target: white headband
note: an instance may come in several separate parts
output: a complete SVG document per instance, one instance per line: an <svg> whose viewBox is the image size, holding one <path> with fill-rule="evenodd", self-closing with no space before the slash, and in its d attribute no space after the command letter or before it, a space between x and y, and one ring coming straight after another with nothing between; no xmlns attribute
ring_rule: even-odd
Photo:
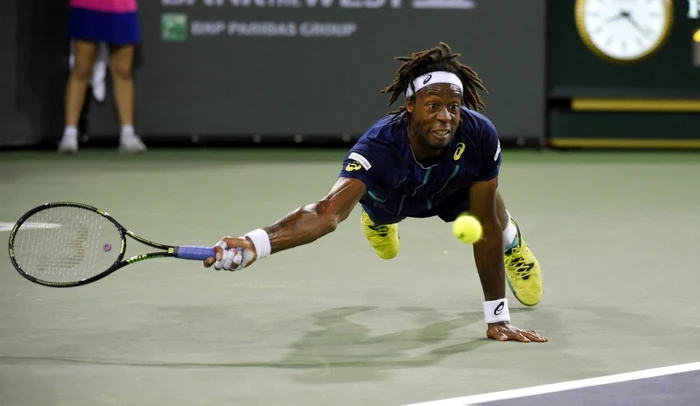
<svg viewBox="0 0 700 406"><path fill-rule="evenodd" d="M458 76L450 72L442 71L434 71L421 76L415 79L413 83L416 92L429 85L437 83L448 83L457 86L463 93L463 85ZM410 85L405 93L407 98L414 94Z"/></svg>

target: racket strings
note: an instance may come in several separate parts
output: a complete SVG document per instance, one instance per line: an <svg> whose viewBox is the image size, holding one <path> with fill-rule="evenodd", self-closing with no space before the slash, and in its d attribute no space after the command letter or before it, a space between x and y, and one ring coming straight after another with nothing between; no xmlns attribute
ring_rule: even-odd
<svg viewBox="0 0 700 406"><path fill-rule="evenodd" d="M62 283L76 282L93 277L105 271L117 261L121 248L121 234L112 222L97 213L77 207L55 207L35 213L20 226L15 236L13 249L16 262L23 271L29 275L44 281Z"/></svg>

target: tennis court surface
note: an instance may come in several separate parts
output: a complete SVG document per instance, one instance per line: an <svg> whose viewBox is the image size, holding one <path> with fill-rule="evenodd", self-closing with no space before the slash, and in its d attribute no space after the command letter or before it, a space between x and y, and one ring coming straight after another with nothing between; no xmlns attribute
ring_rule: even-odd
<svg viewBox="0 0 700 406"><path fill-rule="evenodd" d="M700 309L698 298L700 275L696 267L700 155L680 153L545 153L505 151L500 186L507 205L544 268L545 298L536 308L524 308L511 297L513 325L536 330L551 340L545 344L498 343L484 338L482 295L470 248L453 239L450 228L438 219L409 220L401 224L402 252L391 262L377 258L363 237L357 209L335 232L310 245L274 255L239 273L217 272L195 262L164 259L133 264L92 285L69 289L52 289L30 283L14 271L6 253L0 261L0 405L275 405L382 405L461 406L700 405ZM9 238L8 227L27 210L48 201L71 200L98 206L141 237L169 244L213 245L222 235L237 235L273 222L294 209L321 197L336 178L345 151L291 150L153 151L143 156L120 156L114 151L83 151L75 157L60 157L51 152L0 153L0 237ZM130 241L128 255L150 250Z"/></svg>

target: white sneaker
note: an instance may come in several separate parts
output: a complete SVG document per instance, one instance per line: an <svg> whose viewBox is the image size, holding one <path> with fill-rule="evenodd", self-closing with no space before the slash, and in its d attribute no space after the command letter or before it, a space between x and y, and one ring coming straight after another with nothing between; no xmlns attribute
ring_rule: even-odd
<svg viewBox="0 0 700 406"><path fill-rule="evenodd" d="M78 152L78 139L77 134L73 133L64 133L64 134L59 144L58 151L61 154L74 154Z"/></svg>
<svg viewBox="0 0 700 406"><path fill-rule="evenodd" d="M130 133L124 133L120 135L119 151L121 152L135 154L142 153L146 151L147 149L145 145L142 141L136 134Z"/></svg>

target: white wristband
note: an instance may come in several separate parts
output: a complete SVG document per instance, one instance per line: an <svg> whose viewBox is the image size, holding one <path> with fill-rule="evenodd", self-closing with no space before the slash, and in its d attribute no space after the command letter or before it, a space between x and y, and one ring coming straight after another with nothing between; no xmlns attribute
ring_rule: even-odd
<svg viewBox="0 0 700 406"><path fill-rule="evenodd" d="M257 229L245 234L245 238L246 237L250 238L253 243L256 251L258 260L266 257L271 254L271 246L268 234L262 229Z"/></svg>
<svg viewBox="0 0 700 406"><path fill-rule="evenodd" d="M500 299L491 301L485 301L483 306L484 308L484 315L486 323L495 323L507 321L510 321L510 318L507 298Z"/></svg>

